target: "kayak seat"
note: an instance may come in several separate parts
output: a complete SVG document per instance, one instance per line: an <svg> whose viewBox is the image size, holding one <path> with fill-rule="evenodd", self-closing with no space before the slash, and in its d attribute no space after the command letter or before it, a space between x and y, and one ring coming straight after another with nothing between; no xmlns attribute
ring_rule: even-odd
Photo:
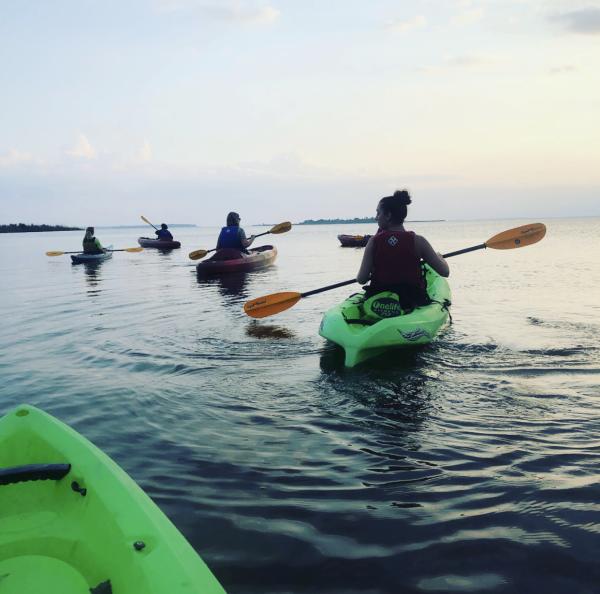
<svg viewBox="0 0 600 594"><path fill-rule="evenodd" d="M243 253L239 250L232 248L222 248L217 251L210 259L216 261L237 260L244 257Z"/></svg>
<svg viewBox="0 0 600 594"><path fill-rule="evenodd" d="M97 586L89 589L91 594L113 594L112 586L110 580L108 580L101 583Z"/></svg>
<svg viewBox="0 0 600 594"><path fill-rule="evenodd" d="M367 297L366 293L358 293L353 295L347 300L348 304L342 311L342 315L348 324L373 325L382 320L407 314L412 310L402 307L398 294L391 291L383 291Z"/></svg>
<svg viewBox="0 0 600 594"><path fill-rule="evenodd" d="M370 326L376 324L377 322L376 320L364 319L350 319L344 318L347 324L352 324L365 325Z"/></svg>
<svg viewBox="0 0 600 594"><path fill-rule="evenodd" d="M21 482L43 480L59 480L68 474L71 468L71 464L61 463L53 464L34 464L4 468L0 468L0 485L6 485Z"/></svg>

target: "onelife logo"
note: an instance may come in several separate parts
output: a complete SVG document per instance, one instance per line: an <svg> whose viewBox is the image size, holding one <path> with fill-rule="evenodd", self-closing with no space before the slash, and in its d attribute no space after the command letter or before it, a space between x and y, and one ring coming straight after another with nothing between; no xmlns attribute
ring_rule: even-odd
<svg viewBox="0 0 600 594"><path fill-rule="evenodd" d="M418 329L413 331L407 332L403 332L399 330L400 334L407 340L411 341L415 341L424 338L431 338L428 332L423 329Z"/></svg>
<svg viewBox="0 0 600 594"><path fill-rule="evenodd" d="M398 243L398 240L396 236L392 235L393 236L389 237L388 241L387 241L389 245L394 246Z"/></svg>
<svg viewBox="0 0 600 594"><path fill-rule="evenodd" d="M389 297L383 297L373 301L371 305L372 311L381 318L386 318L397 317L403 313L399 302Z"/></svg>

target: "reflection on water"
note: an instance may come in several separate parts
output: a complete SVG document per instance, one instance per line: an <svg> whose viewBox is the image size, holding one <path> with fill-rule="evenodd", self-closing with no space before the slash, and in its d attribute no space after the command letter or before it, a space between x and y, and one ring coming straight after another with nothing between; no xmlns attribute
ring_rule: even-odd
<svg viewBox="0 0 600 594"><path fill-rule="evenodd" d="M83 263L83 266L87 288L86 293L90 296L94 296L100 294L102 290L100 287L102 276L101 272L104 261L97 262L87 262Z"/></svg>
<svg viewBox="0 0 600 594"><path fill-rule="evenodd" d="M201 274L197 274L197 281L199 286L216 286L222 296L228 298L228 301L233 302L243 301L248 299L248 293L246 288L248 281L248 273L244 272L239 272L235 273L228 273L212 277L208 277Z"/></svg>
<svg viewBox="0 0 600 594"><path fill-rule="evenodd" d="M253 320L246 326L246 335L250 337L261 339L288 339L295 338L296 334L287 328L282 326L262 323L257 320Z"/></svg>

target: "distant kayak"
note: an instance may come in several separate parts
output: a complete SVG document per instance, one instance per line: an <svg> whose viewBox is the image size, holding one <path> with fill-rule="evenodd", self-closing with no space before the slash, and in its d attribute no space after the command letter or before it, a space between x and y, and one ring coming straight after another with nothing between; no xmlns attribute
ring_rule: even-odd
<svg viewBox="0 0 600 594"><path fill-rule="evenodd" d="M184 537L134 481L112 460L78 433L51 416L32 406L22 405L0 418L0 591L8 593L99 594L224 594L224 589Z"/></svg>
<svg viewBox="0 0 600 594"><path fill-rule="evenodd" d="M217 250L211 258L201 262L197 266L197 273L203 275L209 275L236 272L245 272L252 271L264 268L272 264L275 260L277 255L277 251L275 247L270 245L266 245L255 248L249 250L250 254L244 254L237 250L227 249Z"/></svg>
<svg viewBox="0 0 600 594"><path fill-rule="evenodd" d="M329 310L324 314L319 331L320 335L344 348L345 354L345 367L352 367L393 348L427 344L432 341L443 327L448 323L451 294L448 282L426 265L427 291L432 303L392 317L385 317L398 305L391 299L382 297L373 309L379 309L383 317L375 317L366 310L364 292L354 295Z"/></svg>
<svg viewBox="0 0 600 594"><path fill-rule="evenodd" d="M177 249L181 247L181 243L178 241L169 241L161 240L153 238L140 237L138 240L139 245L145 248L154 248L164 250Z"/></svg>
<svg viewBox="0 0 600 594"><path fill-rule="evenodd" d="M342 234L337 236L340 242L342 247L365 247L371 235L348 235Z"/></svg>
<svg viewBox="0 0 600 594"><path fill-rule="evenodd" d="M72 263L76 264L81 263L92 263L101 262L108 259L112 258L113 253L109 251L109 252L97 254L87 254L83 253L71 255ZM109 250L114 247L111 245L105 248Z"/></svg>

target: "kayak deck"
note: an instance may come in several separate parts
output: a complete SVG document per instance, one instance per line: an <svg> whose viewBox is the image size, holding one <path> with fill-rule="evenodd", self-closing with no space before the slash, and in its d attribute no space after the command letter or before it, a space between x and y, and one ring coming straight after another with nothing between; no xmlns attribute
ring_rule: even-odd
<svg viewBox="0 0 600 594"><path fill-rule="evenodd" d="M95 263L102 262L108 259L112 258L113 255L111 251L99 254L87 254L83 253L71 255L71 259L73 264L86 263ZM111 245L106 247L107 250L112 250L113 246Z"/></svg>
<svg viewBox="0 0 600 594"><path fill-rule="evenodd" d="M23 405L10 412L0 420L0 591L12 594L81 594L88 593L107 594L123 592L134 594L185 594L200 593L223 594L224 590L189 544L160 510L123 470L93 445L61 422L33 407Z"/></svg>
<svg viewBox="0 0 600 594"><path fill-rule="evenodd" d="M426 265L425 270L428 294L432 300L431 304L416 308L410 312L399 316L381 319L377 323L367 319L364 324L353 318L359 318L356 313L364 299L364 292L354 295L327 311L324 315L319 330L321 336L341 346L345 352L345 367L352 367L396 347L408 347L430 343L447 324L449 320L449 310L451 295L447 281Z"/></svg>
<svg viewBox="0 0 600 594"><path fill-rule="evenodd" d="M243 254L235 250L219 250L210 258L202 262L197 265L197 273L202 276L207 275L240 272L247 272L261 269L270 265L275 261L277 254L277 249L271 245L267 245L254 248L249 250L249 254ZM222 259L230 254L239 254L239 257L234 257L230 259Z"/></svg>
<svg viewBox="0 0 600 594"><path fill-rule="evenodd" d="M154 248L158 249L165 250L177 249L181 247L181 243L178 241L172 240L161 240L154 238L139 237L137 241L140 246L146 248Z"/></svg>

